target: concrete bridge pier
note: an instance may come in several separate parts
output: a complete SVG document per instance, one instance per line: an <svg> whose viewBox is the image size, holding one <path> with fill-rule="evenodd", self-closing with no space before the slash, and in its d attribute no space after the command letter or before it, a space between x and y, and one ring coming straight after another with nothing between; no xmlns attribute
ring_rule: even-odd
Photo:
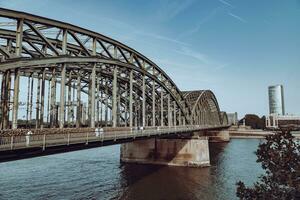
<svg viewBox="0 0 300 200"><path fill-rule="evenodd" d="M190 136L190 137L166 139L152 139L130 142L132 143L126 143L121 145L121 162L133 163L148 164L168 165L173 166L203 167L210 166L209 148L208 137L204 136Z"/></svg>

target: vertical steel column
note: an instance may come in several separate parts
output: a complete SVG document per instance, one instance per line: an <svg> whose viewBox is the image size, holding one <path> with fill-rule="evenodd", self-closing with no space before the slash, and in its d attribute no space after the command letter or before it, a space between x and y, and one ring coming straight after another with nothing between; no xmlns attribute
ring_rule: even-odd
<svg viewBox="0 0 300 200"><path fill-rule="evenodd" d="M127 103L128 97L128 86L126 82L125 85L125 93L124 97L125 95L124 110L124 121L125 127L127 127L128 119Z"/></svg>
<svg viewBox="0 0 300 200"><path fill-rule="evenodd" d="M40 126L39 114L40 112L40 87L41 83L40 74L38 73L37 88L36 104L36 128L39 128Z"/></svg>
<svg viewBox="0 0 300 200"><path fill-rule="evenodd" d="M61 81L60 98L60 117L59 126L60 128L64 128L65 118L65 88L66 70L66 64L64 63L62 64L61 75ZM63 29L62 47L62 55L66 55L67 53L67 30L65 29Z"/></svg>
<svg viewBox="0 0 300 200"><path fill-rule="evenodd" d="M10 113L9 108L10 104L11 88L11 73L12 72L8 71L6 82L6 86L7 90L6 94L7 96L6 95L5 111L5 127L8 128L9 128L9 117Z"/></svg>
<svg viewBox="0 0 300 200"><path fill-rule="evenodd" d="M144 127L146 126L145 122L146 124L146 113L145 109L146 105L145 88L146 90L145 85L145 76L146 75L142 74L142 126Z"/></svg>
<svg viewBox="0 0 300 200"><path fill-rule="evenodd" d="M120 85L119 85L117 97L117 125L119 126L120 125L121 111L121 101L120 103L121 97L121 89Z"/></svg>
<svg viewBox="0 0 300 200"><path fill-rule="evenodd" d="M61 80L60 97L60 117L59 126L60 128L64 128L65 116L65 87L66 71L66 64L64 64L66 63L62 64L61 76Z"/></svg>
<svg viewBox="0 0 300 200"><path fill-rule="evenodd" d="M105 82L105 126L109 125L108 124L108 99L109 101L108 92L108 84L109 86L108 81L107 79Z"/></svg>
<svg viewBox="0 0 300 200"><path fill-rule="evenodd" d="M50 121L49 122L50 112L50 90L51 88L50 81L48 81L48 85L47 98L48 96L47 101L47 115L46 122L49 123Z"/></svg>
<svg viewBox="0 0 300 200"><path fill-rule="evenodd" d="M169 127L172 126L172 120L171 105L170 94L167 95L167 101L168 113L167 117L168 115L168 125Z"/></svg>
<svg viewBox="0 0 300 200"><path fill-rule="evenodd" d="M88 93L91 94L91 98L90 115L90 126L91 128L95 128L95 92L96 76L96 62L93 66L91 77L91 92Z"/></svg>
<svg viewBox="0 0 300 200"><path fill-rule="evenodd" d="M90 124L91 122L91 113L90 115L91 111L91 98L92 94L91 85L92 85L91 80L91 75L90 75L88 83L88 99L87 112L88 126L92 125Z"/></svg>
<svg viewBox="0 0 300 200"><path fill-rule="evenodd" d="M30 97L29 112L29 121L33 120L32 119L33 107L33 94L34 80L33 75L32 73L31 86L30 93Z"/></svg>
<svg viewBox="0 0 300 200"><path fill-rule="evenodd" d="M201 123L201 117L200 110L197 115L198 119L198 125L202 124Z"/></svg>
<svg viewBox="0 0 300 200"><path fill-rule="evenodd" d="M71 108L71 96L72 80L72 72L70 69L69 73L68 84L68 110L67 121L67 125L70 126L71 124L71 116L72 118L71 114L72 115L71 111L72 113Z"/></svg>
<svg viewBox="0 0 300 200"><path fill-rule="evenodd" d="M99 87L100 97L100 123L102 127L103 115L103 92L101 88ZM104 81L102 77L101 80L101 86L104 87ZM99 85L100 86L100 82Z"/></svg>
<svg viewBox="0 0 300 200"><path fill-rule="evenodd" d="M159 125L164 126L164 118L163 120L164 116L164 107L163 103L164 99L164 96L162 88L161 89L161 96L160 100L161 104L161 114L160 112L161 116L160 118L161 120L161 124Z"/></svg>
<svg viewBox="0 0 300 200"><path fill-rule="evenodd" d="M133 70L130 71L129 84L129 126L132 127L133 125Z"/></svg>
<svg viewBox="0 0 300 200"><path fill-rule="evenodd" d="M51 97L50 108L50 127L54 127L55 125L56 105L56 70L55 66L52 70L51 85L51 95L50 99Z"/></svg>
<svg viewBox="0 0 300 200"><path fill-rule="evenodd" d="M177 124L177 115L176 117L177 113L177 108L176 101L172 102L174 103L174 115L173 119L174 117L174 121L173 125L176 126Z"/></svg>
<svg viewBox="0 0 300 200"><path fill-rule="evenodd" d="M41 88L41 102L40 117L40 127L43 128L44 122L44 105L45 89L45 70L44 68L42 72L42 76L41 83L42 81Z"/></svg>
<svg viewBox="0 0 300 200"><path fill-rule="evenodd" d="M16 36L16 42L15 46L16 50L15 48L16 57L21 57L22 49L23 32L23 24L24 20L22 19L18 19L17 23Z"/></svg>
<svg viewBox="0 0 300 200"><path fill-rule="evenodd" d="M90 117L89 115L90 121L90 126L91 128L95 128L95 101L96 83L96 63L94 63L93 66L91 76L91 87L88 89L91 89L91 91L89 91L90 103ZM95 56L96 56L96 45L97 43L96 38L93 38L93 44L92 48L93 52L92 55Z"/></svg>
<svg viewBox="0 0 300 200"><path fill-rule="evenodd" d="M112 90L113 95L111 96L113 96L112 103L113 103L112 108L112 115L113 127L117 127L117 74L118 70L116 66L115 66L113 70L113 92Z"/></svg>
<svg viewBox="0 0 300 200"><path fill-rule="evenodd" d="M75 123L75 105L74 107L75 98L76 84L74 80L73 82L72 97L72 103L71 107L72 111L72 125L76 124Z"/></svg>
<svg viewBox="0 0 300 200"><path fill-rule="evenodd" d="M4 72L2 79L1 99L2 115L1 128L4 129L8 128L8 110L9 94L8 95L10 88L7 86L9 86L10 76L10 71L8 70Z"/></svg>
<svg viewBox="0 0 300 200"><path fill-rule="evenodd" d="M186 125L185 112L185 107L184 109L184 114L183 112L184 115L182 117L182 125L185 126Z"/></svg>
<svg viewBox="0 0 300 200"><path fill-rule="evenodd" d="M178 115L179 114L178 118L180 119L178 119L179 125L180 127L182 124L182 120L181 109L180 107L178 111L179 111Z"/></svg>
<svg viewBox="0 0 300 200"><path fill-rule="evenodd" d="M204 119L205 121L205 115L203 114L205 114L203 110L203 106L202 108L201 113L201 125L204 125L205 124Z"/></svg>
<svg viewBox="0 0 300 200"><path fill-rule="evenodd" d="M135 114L134 122L136 124L133 126L137 127L138 126L139 112L140 108L139 101L137 97L137 94L135 94L135 102L134 100L135 104L134 110Z"/></svg>
<svg viewBox="0 0 300 200"><path fill-rule="evenodd" d="M4 119L4 115L2 114L4 114L5 98L5 94L6 90L5 86L6 78L6 72L3 72L2 76L1 89L1 111L2 115L1 120L1 129L4 129L3 125Z"/></svg>
<svg viewBox="0 0 300 200"><path fill-rule="evenodd" d="M10 113L9 108L10 103L11 89L11 72L10 70L6 70L6 75L4 87L4 98L3 115L3 119L2 128L5 129L9 128L9 117ZM13 40L9 39L7 41L7 50L9 53L12 49L12 41Z"/></svg>
<svg viewBox="0 0 300 200"><path fill-rule="evenodd" d="M19 78L20 80L18 69L15 69L14 82L14 89L13 106L13 112L12 127L13 129L17 129L18 112L19 100Z"/></svg>
<svg viewBox="0 0 300 200"><path fill-rule="evenodd" d="M156 93L155 95L155 82L153 79L152 84L152 126L155 126L156 116L155 105L156 107L155 103L156 99L155 98Z"/></svg>
<svg viewBox="0 0 300 200"><path fill-rule="evenodd" d="M1 120L1 129L5 128L3 127L4 115L3 117L4 111L4 106L5 102L4 104L5 99L4 101L5 97L5 82L6 72L4 72L2 73L1 86L1 111L2 115Z"/></svg>
<svg viewBox="0 0 300 200"><path fill-rule="evenodd" d="M77 128L81 126L81 118L82 114L81 103L81 72L79 69L77 76L77 101L76 116L76 126Z"/></svg>
<svg viewBox="0 0 300 200"><path fill-rule="evenodd" d="M96 108L96 119L97 125L99 128L100 116L99 118L100 108L100 102L101 104L100 95L100 81L99 77L98 79L99 75L98 73L96 80L97 94L96 100L97 98L96 106L97 110Z"/></svg>
<svg viewBox="0 0 300 200"><path fill-rule="evenodd" d="M26 123L28 126L29 114L29 108L30 94L30 84L31 74L28 78L27 94L27 98L26 111Z"/></svg>
<svg viewBox="0 0 300 200"><path fill-rule="evenodd" d="M15 69L14 89L13 104L13 111L12 124L12 128L15 129L17 128L18 113L19 101L19 82L20 76L19 78L19 73L18 69ZM15 51L16 57L21 57L22 49L23 30L23 19L19 19L17 22L16 38L15 49L16 47Z"/></svg>

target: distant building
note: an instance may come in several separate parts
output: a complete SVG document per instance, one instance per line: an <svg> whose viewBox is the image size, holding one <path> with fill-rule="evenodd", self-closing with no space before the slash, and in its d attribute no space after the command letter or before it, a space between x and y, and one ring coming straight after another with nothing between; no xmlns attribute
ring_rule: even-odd
<svg viewBox="0 0 300 200"><path fill-rule="evenodd" d="M280 127L280 126L291 125L300 125L300 118L299 116L287 115L283 116L277 115L271 115L266 117L266 127L268 128L272 128L276 129Z"/></svg>
<svg viewBox="0 0 300 200"><path fill-rule="evenodd" d="M283 86L281 85L276 85L272 86L269 86L268 90L269 98L269 114L272 115L285 115L284 100Z"/></svg>
<svg viewBox="0 0 300 200"><path fill-rule="evenodd" d="M228 120L228 124L233 125L238 125L238 116L237 112L233 113L227 113Z"/></svg>

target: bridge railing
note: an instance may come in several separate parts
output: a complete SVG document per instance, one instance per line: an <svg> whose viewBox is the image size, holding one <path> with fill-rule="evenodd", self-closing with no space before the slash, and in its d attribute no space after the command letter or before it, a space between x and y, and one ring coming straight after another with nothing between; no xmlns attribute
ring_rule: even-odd
<svg viewBox="0 0 300 200"><path fill-rule="evenodd" d="M209 129L219 127L217 126L208 126L192 125L188 126L184 126L162 127L149 127L145 128L141 127L136 127L130 128L126 130L114 129L107 130L101 129L95 129L94 131L80 132L74 132L50 134L30 134L22 135L0 136L0 151L9 150L38 147L44 150L48 147L53 146L77 144L87 144L87 146L89 142L93 142L116 141L122 139L133 139L141 137L148 137L156 135L163 135L179 133L195 131L200 130Z"/></svg>

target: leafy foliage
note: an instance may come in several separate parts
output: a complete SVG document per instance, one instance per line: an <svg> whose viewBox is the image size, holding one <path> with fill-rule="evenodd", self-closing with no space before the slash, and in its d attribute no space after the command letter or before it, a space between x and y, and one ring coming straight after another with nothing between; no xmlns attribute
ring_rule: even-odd
<svg viewBox="0 0 300 200"><path fill-rule="evenodd" d="M243 200L263 199L270 200L274 199L275 200L284 200L286 199L291 200L296 199L300 199L300 141L295 140L289 130L282 130L282 132L271 135L266 137L266 142L260 144L258 149L256 152L257 158L257 162L260 162L262 166L266 173L260 177L258 182L254 183L254 187L250 188L246 187L244 183L240 181L237 184L237 197Z"/></svg>
<svg viewBox="0 0 300 200"><path fill-rule="evenodd" d="M265 116L261 117L263 118L258 118L260 117L254 114L246 114L244 118L239 121L239 124L243 124L244 119L245 120L245 124L246 126L250 126L253 129L263 129L267 128L265 126Z"/></svg>

